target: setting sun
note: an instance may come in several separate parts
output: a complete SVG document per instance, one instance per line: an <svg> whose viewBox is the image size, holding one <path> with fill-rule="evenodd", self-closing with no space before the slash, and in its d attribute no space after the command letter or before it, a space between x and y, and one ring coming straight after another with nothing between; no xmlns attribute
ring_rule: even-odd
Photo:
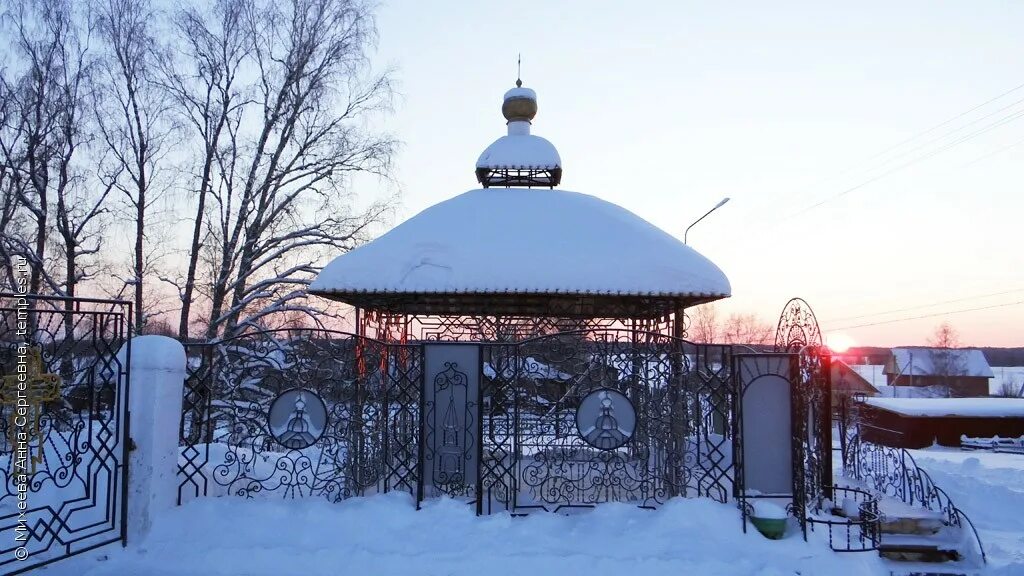
<svg viewBox="0 0 1024 576"><path fill-rule="evenodd" d="M844 333L831 333L826 338L826 343L833 352L843 353L856 344L856 342L848 335Z"/></svg>

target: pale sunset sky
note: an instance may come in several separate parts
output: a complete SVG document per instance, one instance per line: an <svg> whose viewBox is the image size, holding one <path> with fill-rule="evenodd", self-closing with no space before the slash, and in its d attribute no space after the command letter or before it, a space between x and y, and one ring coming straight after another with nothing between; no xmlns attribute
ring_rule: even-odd
<svg viewBox="0 0 1024 576"><path fill-rule="evenodd" d="M377 11L381 37L373 64L396 67L400 96L383 125L404 142L395 173L403 200L395 224L431 205L477 186L472 169L480 151L505 131L500 98L516 79L516 57L521 51L523 84L538 91L539 112L532 130L556 144L565 166L561 188L590 194L620 204L681 239L685 227L727 195L732 200L690 231L690 245L717 263L732 281L733 297L719 305L720 313L753 312L772 324L790 296L802 296L813 306L826 333L842 332L863 345L924 344L939 322L950 321L968 346L1024 346L1024 1L702 2L418 2L391 0ZM369 196L387 186L373 181L360 184Z"/></svg>

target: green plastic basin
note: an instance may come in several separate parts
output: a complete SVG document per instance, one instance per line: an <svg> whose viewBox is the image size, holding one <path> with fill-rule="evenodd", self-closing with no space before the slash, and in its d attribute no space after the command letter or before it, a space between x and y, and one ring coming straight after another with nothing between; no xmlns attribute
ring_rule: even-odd
<svg viewBox="0 0 1024 576"><path fill-rule="evenodd" d="M781 539L784 535L786 529L787 519L775 519L751 517L751 522L760 533L766 537L773 540Z"/></svg>

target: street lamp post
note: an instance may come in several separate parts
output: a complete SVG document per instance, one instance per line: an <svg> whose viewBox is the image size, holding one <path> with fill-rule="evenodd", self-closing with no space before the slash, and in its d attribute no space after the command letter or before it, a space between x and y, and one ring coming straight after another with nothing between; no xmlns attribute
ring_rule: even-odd
<svg viewBox="0 0 1024 576"><path fill-rule="evenodd" d="M691 228L713 212L727 203L730 199L729 197L725 197L706 213L688 226L684 233L684 244L688 243L687 242L687 236L688 232Z"/></svg>

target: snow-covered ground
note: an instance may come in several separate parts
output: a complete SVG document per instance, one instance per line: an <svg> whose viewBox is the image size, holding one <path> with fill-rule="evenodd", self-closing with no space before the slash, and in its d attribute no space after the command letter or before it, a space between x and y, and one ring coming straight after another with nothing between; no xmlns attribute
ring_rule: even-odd
<svg viewBox="0 0 1024 576"><path fill-rule="evenodd" d="M149 536L124 550L114 546L39 571L48 576L213 576L470 575L649 576L691 574L712 575L873 575L883 573L875 554L834 554L816 534L808 544L794 530L782 541L768 541L752 528L743 535L737 508L704 499L675 499L654 512L623 504L607 504L582 514L566 515L540 513L521 518L500 514L477 518L466 504L446 499L427 502L417 513L408 495L392 493L331 504L321 500L247 500L239 498L201 498L158 517Z"/></svg>
<svg viewBox="0 0 1024 576"><path fill-rule="evenodd" d="M1010 575L1024 575L1024 455L960 450L953 448L932 447L924 450L910 450L918 465L929 473L937 485L948 493L954 503L973 521L985 546L991 574Z"/></svg>

